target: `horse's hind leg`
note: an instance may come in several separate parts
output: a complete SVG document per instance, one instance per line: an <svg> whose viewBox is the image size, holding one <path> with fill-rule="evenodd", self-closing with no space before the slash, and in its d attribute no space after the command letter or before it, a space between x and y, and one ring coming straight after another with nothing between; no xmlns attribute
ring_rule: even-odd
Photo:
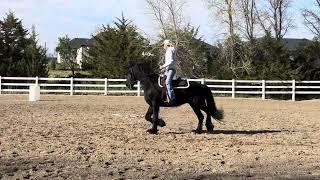
<svg viewBox="0 0 320 180"><path fill-rule="evenodd" d="M198 108L196 104L190 104L190 105L197 116L198 120L198 125L196 131L195 129L195 133L199 133L198 134L202 133L202 128L204 116L203 115L201 112L200 108Z"/></svg>
<svg viewBox="0 0 320 180"><path fill-rule="evenodd" d="M202 111L203 109L204 113L205 111L207 115L206 122L206 128L208 132L213 132L214 126L211 119L211 115L209 111L207 106L205 105L204 104L201 108Z"/></svg>
<svg viewBox="0 0 320 180"><path fill-rule="evenodd" d="M150 105L147 112L145 115L145 119L151 123L153 123L152 115L153 113L153 109ZM166 126L165 120L164 122L162 119L159 119L158 123L160 127L162 127Z"/></svg>

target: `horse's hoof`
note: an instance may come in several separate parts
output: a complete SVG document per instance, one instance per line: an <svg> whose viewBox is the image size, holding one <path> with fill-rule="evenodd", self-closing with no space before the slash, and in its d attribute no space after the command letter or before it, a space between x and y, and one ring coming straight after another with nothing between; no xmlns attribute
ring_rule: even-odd
<svg viewBox="0 0 320 180"><path fill-rule="evenodd" d="M192 131L197 134L201 134L203 131L201 129L197 129Z"/></svg>
<svg viewBox="0 0 320 180"><path fill-rule="evenodd" d="M159 121L158 125L161 127L165 127L166 125L165 121L164 121L161 119L159 119Z"/></svg>
<svg viewBox="0 0 320 180"><path fill-rule="evenodd" d="M148 129L147 132L151 134L157 134L158 130L154 129Z"/></svg>
<svg viewBox="0 0 320 180"><path fill-rule="evenodd" d="M210 133L212 133L214 131L214 127L213 126L211 127L207 127L207 131Z"/></svg>

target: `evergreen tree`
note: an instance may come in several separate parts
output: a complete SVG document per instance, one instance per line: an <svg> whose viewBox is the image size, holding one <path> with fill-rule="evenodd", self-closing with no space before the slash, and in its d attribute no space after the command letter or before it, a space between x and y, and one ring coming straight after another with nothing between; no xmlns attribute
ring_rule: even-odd
<svg viewBox="0 0 320 180"><path fill-rule="evenodd" d="M13 13L9 12L6 17L1 21L0 19L0 76L47 76L46 59L46 50L42 47L38 45L36 34L34 27L33 26L32 33L28 38L28 31L23 26L21 20L15 17Z"/></svg>
<svg viewBox="0 0 320 180"><path fill-rule="evenodd" d="M21 21L16 18L12 12L9 12L6 17L1 21L0 19L0 39L2 42L0 46L1 50L0 51L1 55L0 64L0 76L24 76L23 70L19 69L18 63L25 57L25 50L28 45L28 41L27 36L28 32L23 26Z"/></svg>
<svg viewBox="0 0 320 180"><path fill-rule="evenodd" d="M88 56L83 63L83 67L90 70L94 76L98 77L117 78L121 78L125 77L127 73L128 67L131 63L154 62L154 58L150 56L151 48L147 39L146 39L141 35L137 32L137 28L127 19L122 16L120 20L118 17L116 22L114 22L114 28L109 25L103 26L100 32L93 37L94 39L93 46L89 50Z"/></svg>
<svg viewBox="0 0 320 180"><path fill-rule="evenodd" d="M264 79L281 80L285 80L293 78L293 71L291 67L290 53L284 46L283 41L272 38L270 34L256 41L256 49L254 50L255 54L253 64L254 68L253 73L251 77L254 79Z"/></svg>
<svg viewBox="0 0 320 180"><path fill-rule="evenodd" d="M48 75L47 64L47 58L46 54L47 50L45 48L38 45L37 35L35 29L33 25L31 35L29 39L29 43L25 50L25 56L19 64L20 65L19 69L22 70L23 68L24 72L23 75L30 77L40 76L41 77L45 77Z"/></svg>
<svg viewBox="0 0 320 180"><path fill-rule="evenodd" d="M224 45L221 43L219 43L216 48L212 49L208 54L208 73L209 77L211 77L215 79L232 79L233 77L233 73L232 73L230 68L226 62L225 52L227 52L225 49Z"/></svg>
<svg viewBox="0 0 320 180"><path fill-rule="evenodd" d="M291 62L291 66L294 71L294 79L301 80L319 80L320 78L320 51L319 53L320 45L320 41L316 39L315 39L311 42L307 42L303 44L301 44L299 48L293 52L293 61Z"/></svg>

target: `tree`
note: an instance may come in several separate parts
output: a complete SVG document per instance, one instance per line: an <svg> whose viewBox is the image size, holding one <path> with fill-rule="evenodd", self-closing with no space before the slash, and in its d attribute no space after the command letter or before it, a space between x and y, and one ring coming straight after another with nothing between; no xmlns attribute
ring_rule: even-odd
<svg viewBox="0 0 320 180"><path fill-rule="evenodd" d="M305 9L303 10L302 14L304 18L305 24L308 28L315 36L320 37L320 18L319 14L320 6L320 0L315 0L316 2L316 4L317 10Z"/></svg>
<svg viewBox="0 0 320 180"><path fill-rule="evenodd" d="M241 20L245 23L241 23L239 28L241 33L243 34L245 38L251 42L254 41L255 37L257 23L256 4L256 0L239 0L238 4L240 12Z"/></svg>
<svg viewBox="0 0 320 180"><path fill-rule="evenodd" d="M183 21L184 19L182 13L184 6L186 2L183 0L146 0L149 9L149 13L153 16L154 16L156 22L162 31L162 32L161 36L165 38L166 39L172 39L176 48L179 49L180 43L180 37L179 33L183 28Z"/></svg>
<svg viewBox="0 0 320 180"><path fill-rule="evenodd" d="M254 51L255 55L253 63L253 68L254 66L253 72L251 75L251 79L257 79L278 80L284 80L293 78L293 70L291 67L291 62L290 53L285 47L282 41L280 41L272 37L270 33L255 42L256 43Z"/></svg>
<svg viewBox="0 0 320 180"><path fill-rule="evenodd" d="M159 61L163 63L164 58L163 57L164 52L163 48L162 43L164 39L171 39L176 49L177 59L177 76L190 77L200 77L207 73L205 53L202 39L198 37L198 28L193 27L190 23L186 22L183 13L184 8L187 2L183 0L146 0L149 12L154 18L157 25L160 29L161 33L159 34L160 40L157 44L158 48L157 47L158 52L155 54L159 54Z"/></svg>
<svg viewBox="0 0 320 180"><path fill-rule="evenodd" d="M250 69L250 64L252 60L251 58L245 58L247 57L244 52L243 46L237 30L240 29L238 23L239 25L240 18L234 18L238 16L237 5L236 0L206 0L209 10L213 11L214 15L220 18L222 25L227 26L226 38L220 47L220 51L219 60L222 66L226 66L226 71L232 74L232 78L238 78L244 75L242 73L249 73ZM248 1L244 1L240 4L243 9L241 13L242 14L247 25L246 29L249 30L244 34L248 33L251 36L253 36L253 24L252 26L253 21L253 17L249 17L249 15L247 11L249 7Z"/></svg>
<svg viewBox="0 0 320 180"><path fill-rule="evenodd" d="M4 49L5 45L4 42L4 38L1 30L0 28L0 75L3 73L1 72L5 70L1 70L3 68L4 64L3 65L4 61L4 52L5 54ZM1 19L0 22L1 24Z"/></svg>
<svg viewBox="0 0 320 180"><path fill-rule="evenodd" d="M6 16L2 21L0 19L0 38L1 42L0 47L1 48L0 53L0 76L25 76L23 69L19 69L18 63L25 57L25 50L29 42L27 37L28 31L23 26L21 20L17 19L11 11Z"/></svg>
<svg viewBox="0 0 320 180"><path fill-rule="evenodd" d="M199 78L203 77L207 75L208 71L207 67L208 57L206 53L208 52L208 46L209 45L204 42L203 42L202 38L198 38L198 32L199 28L195 28L191 25L187 25L186 27L179 31L178 31L180 38L180 44L179 49L176 54L177 58L177 66L181 68L183 68L182 69L178 71L177 75L179 76L193 78ZM159 45L162 49L162 43L164 39L164 36L160 41ZM169 30L169 35L174 32Z"/></svg>
<svg viewBox="0 0 320 180"><path fill-rule="evenodd" d="M43 47L38 45L37 35L35 29L34 25L32 28L31 35L29 39L29 43L27 46L25 50L25 56L19 64L20 68L18 69L24 69L25 73L24 74L29 77L34 77L36 76L45 77L48 75L47 62L47 55L46 57L47 50Z"/></svg>
<svg viewBox="0 0 320 180"><path fill-rule="evenodd" d="M294 79L301 80L319 80L320 78L320 51L319 53L320 45L320 41L317 39L312 40L314 41L309 41L305 43L300 45L300 47L293 52L293 61L291 62L291 66L294 71Z"/></svg>
<svg viewBox="0 0 320 180"><path fill-rule="evenodd" d="M61 58L63 64L64 64L70 69L72 73L72 77L74 77L75 73L75 71L78 67L77 61L76 56L77 58L77 49L72 47L71 43L71 39L70 39L67 34L65 37L62 37L58 38L58 45L56 48L56 52L58 52Z"/></svg>
<svg viewBox="0 0 320 180"><path fill-rule="evenodd" d="M232 42L234 38L235 38L237 26L237 24L235 20L236 6L235 0L206 0L207 5L210 11L211 10L213 12L214 16L219 17L220 21L221 21L222 25L226 25L228 28L226 35L229 39L230 37Z"/></svg>
<svg viewBox="0 0 320 180"><path fill-rule="evenodd" d="M152 49L150 45L148 40L138 33L136 26L132 24L132 22L122 16L121 20L118 17L116 22L114 22L114 28L109 25L101 27L100 32L93 36L94 41L93 46L89 49L88 56L84 62L84 67L86 67L92 71L93 75L97 77L116 78L125 77L127 73L128 67L130 64L135 63L149 62L151 64L155 62L153 57L151 53L150 53Z"/></svg>
<svg viewBox="0 0 320 180"><path fill-rule="evenodd" d="M289 30L289 29L293 27L293 22L291 16L289 16L288 12L292 1L290 0L266 0L266 4L264 8L257 9L257 11L259 19L261 26L267 34L270 30L271 31L274 37L278 40L282 39L284 36Z"/></svg>
<svg viewBox="0 0 320 180"><path fill-rule="evenodd" d="M29 37L28 31L22 25L22 21L16 18L12 12L9 12L6 17L0 23L0 76L47 76L46 57L46 49L38 45L37 36L36 32L34 27L32 27L32 32Z"/></svg>

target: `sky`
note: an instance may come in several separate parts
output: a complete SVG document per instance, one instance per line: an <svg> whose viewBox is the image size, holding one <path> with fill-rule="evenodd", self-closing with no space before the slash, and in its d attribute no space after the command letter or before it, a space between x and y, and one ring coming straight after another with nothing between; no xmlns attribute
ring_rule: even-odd
<svg viewBox="0 0 320 180"><path fill-rule="evenodd" d="M17 17L22 20L23 25L28 29L31 29L31 26L34 25L39 36L40 45L45 45L48 49L49 53L53 54L58 41L58 37L67 35L71 38L89 38L103 25L112 23L116 17L120 17L123 11L125 17L133 21L143 35L151 40L155 40L159 31L150 15L146 9L145 0L0 0L0 17L1 19L10 11L14 12ZM223 37L223 32L218 19L208 10L202 0L185 0L186 2L184 13L186 20L191 22L191 24L199 28L199 34L208 44L213 44ZM301 9L306 8L311 8L316 0L293 0L290 13L293 15L295 28L287 33L286 37L295 38L312 38L312 34L304 27L301 15Z"/></svg>

